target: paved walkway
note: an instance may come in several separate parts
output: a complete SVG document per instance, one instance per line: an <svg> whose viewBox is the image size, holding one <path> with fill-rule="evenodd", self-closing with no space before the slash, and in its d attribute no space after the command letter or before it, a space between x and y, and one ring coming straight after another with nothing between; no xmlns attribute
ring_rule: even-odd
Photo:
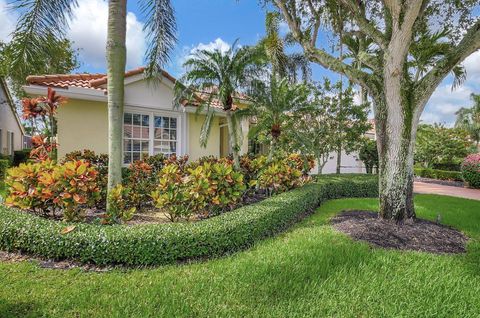
<svg viewBox="0 0 480 318"><path fill-rule="evenodd" d="M414 182L414 193L431 194L435 194L452 196L471 199L480 200L480 189L473 189L442 185L430 183L418 182Z"/></svg>

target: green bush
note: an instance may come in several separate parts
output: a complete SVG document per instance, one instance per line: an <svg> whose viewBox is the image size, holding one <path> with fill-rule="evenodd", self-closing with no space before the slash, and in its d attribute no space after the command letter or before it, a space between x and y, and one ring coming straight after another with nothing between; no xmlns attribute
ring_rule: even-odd
<svg viewBox="0 0 480 318"><path fill-rule="evenodd" d="M462 177L462 173L458 171L448 171L432 169L419 168L415 168L414 171L415 175L419 177L436 179L441 180L459 181L463 181Z"/></svg>
<svg viewBox="0 0 480 318"><path fill-rule="evenodd" d="M0 160L0 182L4 180L6 175L6 170L9 168L10 164L9 160L1 159Z"/></svg>
<svg viewBox="0 0 480 318"><path fill-rule="evenodd" d="M30 153L31 149L24 149L22 150L14 151L13 162L13 166L18 166L22 163L26 163L29 159L30 157Z"/></svg>
<svg viewBox="0 0 480 318"><path fill-rule="evenodd" d="M323 202L330 199L345 197L373 197L378 195L378 183L376 177L365 177L340 176L320 178L318 182L309 184L299 188L203 221L192 223L173 223L130 226L122 225L104 226L93 224L76 224L74 230L62 235L69 223L57 222L4 207L0 207L0 249L10 251L20 251L52 259L69 259L102 265L108 264L141 265L157 265L192 259L220 256L246 248L266 237L271 236L287 228L307 213L312 211Z"/></svg>
<svg viewBox="0 0 480 318"><path fill-rule="evenodd" d="M472 154L466 157L463 162L461 166L463 178L467 182L469 187L476 188L480 188L480 153Z"/></svg>

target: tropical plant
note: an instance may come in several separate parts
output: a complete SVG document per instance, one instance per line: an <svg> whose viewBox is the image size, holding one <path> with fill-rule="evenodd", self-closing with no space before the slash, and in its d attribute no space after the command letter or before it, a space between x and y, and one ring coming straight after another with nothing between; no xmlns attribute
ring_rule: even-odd
<svg viewBox="0 0 480 318"><path fill-rule="evenodd" d="M460 164L465 157L469 152L470 143L467 132L461 129L455 128L448 128L441 124L428 125L426 124L421 124L418 129L415 152L415 161L426 168L432 168L436 165L440 164L447 165L451 165Z"/></svg>
<svg viewBox="0 0 480 318"><path fill-rule="evenodd" d="M126 34L127 0L111 0L108 5L109 9L107 36L107 89L109 128L108 133L109 152L108 181L108 192L122 181L122 129L124 106L124 80L126 61ZM53 1L33 0L17 0L14 7L20 11L21 15L12 39L15 44L12 48L12 55L16 58L14 65L28 65L33 61L39 60L31 58L47 56L49 46L55 45L63 40L69 19L73 13L73 8L78 5L77 0L57 0ZM161 67L168 59L169 54L175 43L176 24L170 0L140 0L141 12L145 19L144 29L147 33L147 50L146 55L147 63L146 74L147 78L154 79L160 77Z"/></svg>
<svg viewBox="0 0 480 318"><path fill-rule="evenodd" d="M183 65L187 70L185 75L175 84L175 96L174 105L178 107L186 102L197 104L197 115L205 110L206 114L200 133L200 144L205 147L209 138L215 111L218 104L225 112L230 144L232 149L235 168L239 169L239 153L242 139L239 121L235 113L241 100L240 92L245 90L258 71L254 64L258 61L257 52L247 47L237 47L236 41L226 52L217 47L213 50L204 49L195 51Z"/></svg>
<svg viewBox="0 0 480 318"><path fill-rule="evenodd" d="M289 46L293 46L294 42L289 34L283 38L280 32L281 15L277 12L266 12L265 23L266 35L260 40L256 46L261 56L271 67L271 74L279 80L286 78L291 83L296 83L299 76L299 71L301 71L304 83L308 81L311 75L311 71L308 60L301 54L297 53L287 53L286 50Z"/></svg>
<svg viewBox="0 0 480 318"><path fill-rule="evenodd" d="M466 157L462 164L461 168L463 177L470 187L475 188L480 188L480 153L476 153L478 154L473 154Z"/></svg>
<svg viewBox="0 0 480 318"><path fill-rule="evenodd" d="M131 207L130 202L130 195L131 189L123 186L122 184L118 184L109 193L108 198L110 208L105 214L105 218L101 221L105 224L112 224L125 222L131 220L136 210L136 207Z"/></svg>
<svg viewBox="0 0 480 318"><path fill-rule="evenodd" d="M456 112L457 118L455 123L455 127L460 128L465 130L469 133L471 140L475 142L477 152L480 152L480 94L473 94L472 92L471 98L475 104L470 108L461 108Z"/></svg>
<svg viewBox="0 0 480 318"><path fill-rule="evenodd" d="M286 191L304 184L307 179L302 177L303 175L302 170L296 168L289 165L286 160L277 160L268 164L260 173L258 178L258 182L259 188L266 190L269 195L275 194Z"/></svg>
<svg viewBox="0 0 480 318"><path fill-rule="evenodd" d="M52 160L46 160L41 162L24 164L8 170L6 182L8 195L5 201L6 205L28 210L46 215L50 212L54 217L57 211L61 211L65 220L70 221L78 221L82 219L82 207L93 205L95 201L99 198L100 190L96 181L97 175L97 171L87 162L82 160L78 161L69 161L61 165L56 165Z"/></svg>
<svg viewBox="0 0 480 318"><path fill-rule="evenodd" d="M365 138L362 146L359 151L359 159L364 163L366 170L366 172L371 174L374 170L378 169L378 152L377 148L376 141L371 139Z"/></svg>
<svg viewBox="0 0 480 318"><path fill-rule="evenodd" d="M306 1L288 0L270 0L282 15L296 41L302 48L309 60L340 74L346 75L351 82L361 85L367 90L373 102L379 151L380 217L401 222L416 218L413 202L413 154L417 127L422 113L429 99L442 80L458 67L466 58L480 48L480 20L477 15L478 1L418 1L414 0L392 1L310 0ZM324 39L339 33L335 26L340 24L344 26L342 34L359 33L372 40L376 50L371 56L365 56L363 62L370 70L361 70L353 65L351 60L342 60L328 52ZM447 28L448 36L441 40L448 43L448 51L437 56L427 70L415 78L418 66L410 65L415 49L415 44L422 34L431 34L437 30L439 25ZM324 11L332 5L342 15L333 15L324 20Z"/></svg>
<svg viewBox="0 0 480 318"><path fill-rule="evenodd" d="M304 108L308 103L309 90L307 86L302 84L290 84L287 79L279 80L273 75L268 83L256 81L249 92L252 101L248 108L238 111L238 116L246 116L255 118L255 124L249 129L249 137L252 138L262 132L269 136L270 142L268 161L272 160L275 153L279 138L282 132L282 129L291 114L300 109Z"/></svg>

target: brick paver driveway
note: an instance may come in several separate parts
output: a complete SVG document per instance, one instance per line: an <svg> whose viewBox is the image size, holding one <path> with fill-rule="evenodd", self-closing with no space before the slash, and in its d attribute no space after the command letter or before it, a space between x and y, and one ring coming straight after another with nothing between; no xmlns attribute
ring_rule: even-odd
<svg viewBox="0 0 480 318"><path fill-rule="evenodd" d="M435 194L452 196L466 198L471 199L480 200L480 189L473 189L442 185L430 183L418 182L414 182L414 193L431 194Z"/></svg>

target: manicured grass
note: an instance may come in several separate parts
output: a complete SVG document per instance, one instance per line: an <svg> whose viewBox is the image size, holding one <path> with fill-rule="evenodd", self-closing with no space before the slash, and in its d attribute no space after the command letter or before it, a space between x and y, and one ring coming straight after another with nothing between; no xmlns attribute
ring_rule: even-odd
<svg viewBox="0 0 480 318"><path fill-rule="evenodd" d="M257 244L254 248L229 257L187 265L174 265L155 268L122 271L117 270L106 273L83 272L79 270L60 270L42 269L32 263L0 263L0 317L42 316L51 317L336 317L476 317L480 311L480 201L429 195L417 195L416 200L418 216L433 219L440 213L444 222L463 230L472 238L466 255L437 255L415 252L398 252L370 248L367 244L356 242L333 230L327 220L343 209L376 209L376 199L346 199L329 201L323 204L315 214L285 233Z"/></svg>

